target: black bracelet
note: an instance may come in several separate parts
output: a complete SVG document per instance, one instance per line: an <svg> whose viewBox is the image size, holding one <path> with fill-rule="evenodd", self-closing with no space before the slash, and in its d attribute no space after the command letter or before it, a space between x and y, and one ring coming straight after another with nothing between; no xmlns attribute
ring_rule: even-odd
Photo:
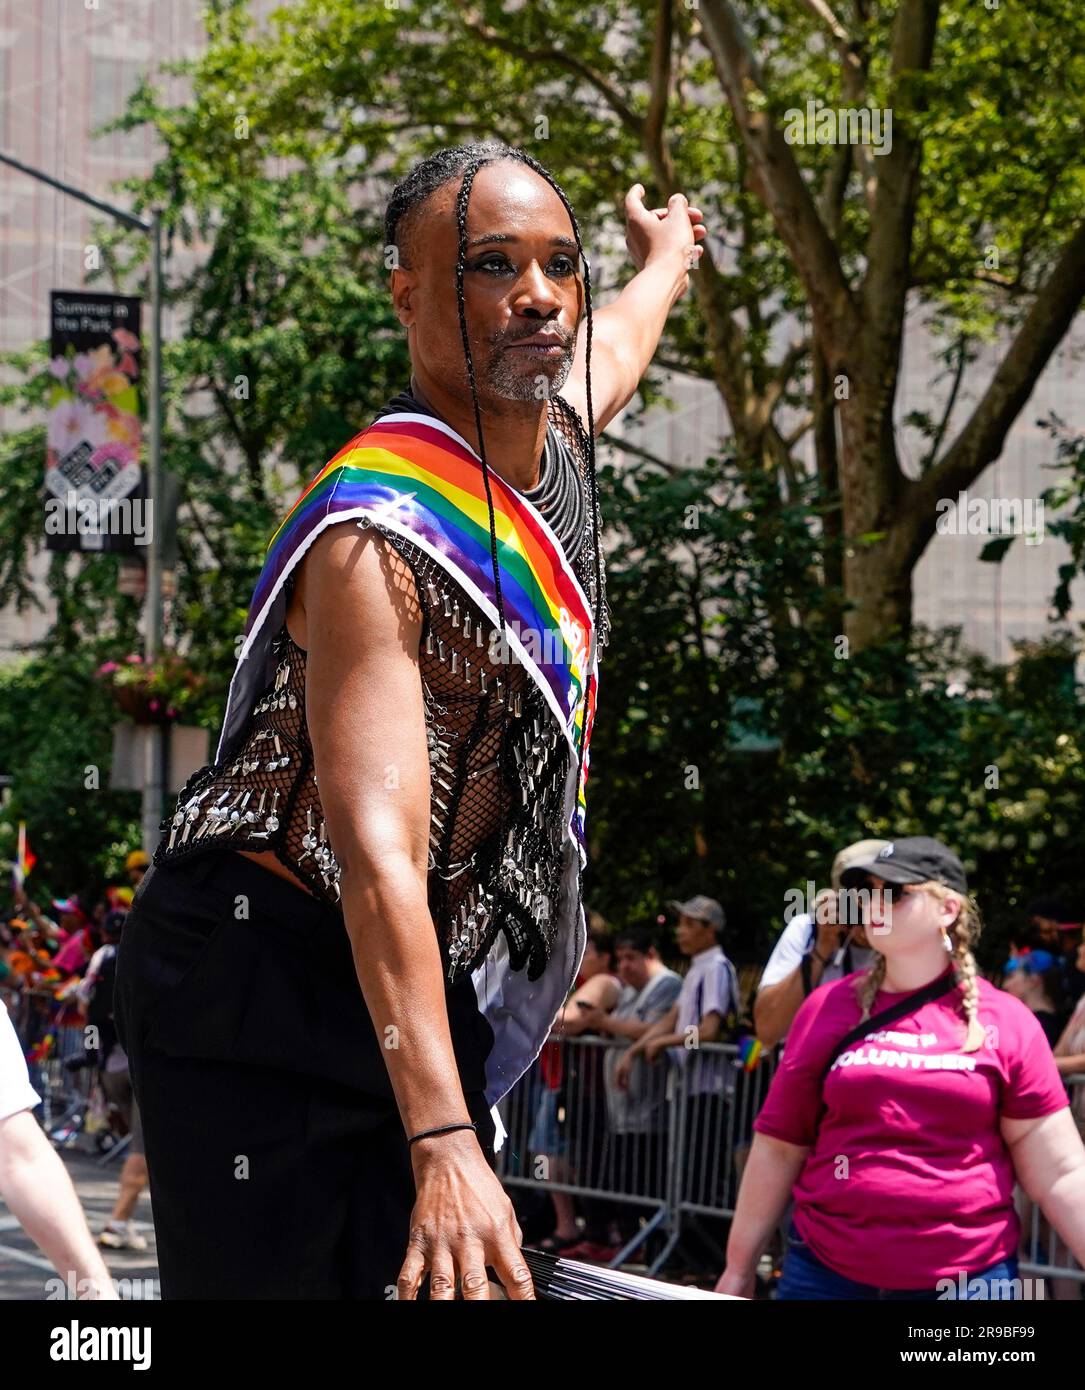
<svg viewBox="0 0 1085 1390"><path fill-rule="evenodd" d="M408 1138L408 1146L420 1139L464 1129L470 1129L477 1132L477 1124L473 1122L460 1122L424 1131Z"/></svg>

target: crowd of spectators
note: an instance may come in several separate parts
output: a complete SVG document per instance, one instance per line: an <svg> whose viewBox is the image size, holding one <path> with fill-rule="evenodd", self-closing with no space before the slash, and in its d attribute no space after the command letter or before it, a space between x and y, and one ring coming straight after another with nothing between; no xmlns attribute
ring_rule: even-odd
<svg viewBox="0 0 1085 1390"><path fill-rule="evenodd" d="M114 1032L112 1001L116 951L132 899L150 861L142 850L127 855L124 883L109 885L96 894L75 893L51 900L51 912L45 910L23 884L13 884L11 909L0 924L0 1002L4 1003L8 1066L0 1080L0 1123L22 1112L29 1097L35 1110L47 1095L68 1101L68 1119L49 1136L59 1144L78 1142L81 1135L97 1131L113 1141L127 1140L114 1208L96 1239L105 1248L145 1251L149 1242L133 1221L133 1212L148 1182L138 1115L129 1075L127 1058ZM10 1034L15 1037L24 1062L16 1065Z"/></svg>
<svg viewBox="0 0 1085 1390"><path fill-rule="evenodd" d="M760 1058L774 1063L784 1053L791 1023L812 992L870 968L877 958L861 899L872 883L869 867L891 842L867 839L843 848L831 864L828 883L803 910L789 913L768 960L740 988L738 972L722 947L726 916L720 903L704 894L666 905L674 918L611 934L595 913L580 977L519 1097L531 1117L524 1146L540 1182L533 1193L515 1195L535 1244L572 1258L609 1263L632 1241L664 1198L669 1156L679 1155L684 1192L700 1205L733 1208L764 1084L752 1092L749 1076ZM1028 904L1001 968L988 972L991 984L1018 998L1036 1016L1062 1078L1085 1075L1085 945L1080 915L1049 894ZM683 1252L698 1275L711 1268L712 1253L687 1236ZM1068 1085L1074 1122L1085 1140L1085 1084ZM547 1181L590 1192L552 1191L540 1198ZM682 1114L681 1136L670 1133L675 1113ZM571 1039L596 1039L596 1045L568 1044ZM680 1080L683 1100L680 1112L674 1102ZM730 1042L728 1051L701 1045ZM659 1249L655 1238L641 1248ZM1067 1286L1079 1297L1081 1284Z"/></svg>
<svg viewBox="0 0 1085 1390"><path fill-rule="evenodd" d="M801 911L790 911L764 968L741 978L724 948L726 917L721 903L704 894L670 901L657 921L614 933L593 913L579 977L537 1062L512 1095L527 1122L522 1137L534 1191L515 1193L528 1242L584 1261L611 1262L621 1249L659 1250L666 1232L644 1232L644 1223L673 1195L665 1189L678 1162L686 1197L703 1209L734 1208L758 1113L774 1066L786 1053L790 1030L813 993L872 968L879 955L861 899L890 841L862 840L839 851L825 885ZM0 992L33 1077L48 1085L47 1064L90 1073L89 1095L114 1136L129 1136L114 1212L96 1238L103 1247L146 1249L146 1240L131 1218L148 1178L128 1065L112 1024L112 983L118 941L148 858L137 850L126 861L126 881L100 893L52 899L49 913L22 887L14 888L12 908L0 925ZM1085 944L1080 916L1054 895L1030 902L1004 962L990 981L1033 1013L1063 1078L1085 1074ZM684 1237L682 1255L698 1277L717 1273L727 1224L714 1231L705 1210L709 1240L700 1241L695 1228ZM0 1122L41 1102L25 1076L0 1095ZM1085 1084L1071 1091L1071 1114L1085 1140ZM1080 1284L1070 1284L1064 1296L1080 1296Z"/></svg>

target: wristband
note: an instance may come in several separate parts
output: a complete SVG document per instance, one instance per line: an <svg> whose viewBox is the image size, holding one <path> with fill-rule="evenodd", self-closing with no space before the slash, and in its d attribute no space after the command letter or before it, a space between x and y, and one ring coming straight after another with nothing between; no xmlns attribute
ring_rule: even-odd
<svg viewBox="0 0 1085 1390"><path fill-rule="evenodd" d="M473 1122L458 1122L451 1124L420 1132L408 1138L408 1146L420 1139L439 1135L468 1128L477 1133L477 1124Z"/></svg>

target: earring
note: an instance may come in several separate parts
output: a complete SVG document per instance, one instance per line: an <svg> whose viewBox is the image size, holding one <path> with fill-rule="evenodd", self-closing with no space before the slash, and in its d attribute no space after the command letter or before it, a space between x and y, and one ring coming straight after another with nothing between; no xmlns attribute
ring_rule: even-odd
<svg viewBox="0 0 1085 1390"><path fill-rule="evenodd" d="M948 954L952 954L953 950L953 943L948 933L942 928L942 937L944 948Z"/></svg>

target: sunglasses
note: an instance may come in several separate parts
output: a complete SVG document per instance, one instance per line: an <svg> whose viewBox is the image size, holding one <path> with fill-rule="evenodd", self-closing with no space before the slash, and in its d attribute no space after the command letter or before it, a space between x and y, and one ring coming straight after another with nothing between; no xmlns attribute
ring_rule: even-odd
<svg viewBox="0 0 1085 1390"><path fill-rule="evenodd" d="M895 905L903 899L913 885L884 882L880 888L875 888L872 880L868 879L864 886L866 890L872 893L881 893L891 904Z"/></svg>

